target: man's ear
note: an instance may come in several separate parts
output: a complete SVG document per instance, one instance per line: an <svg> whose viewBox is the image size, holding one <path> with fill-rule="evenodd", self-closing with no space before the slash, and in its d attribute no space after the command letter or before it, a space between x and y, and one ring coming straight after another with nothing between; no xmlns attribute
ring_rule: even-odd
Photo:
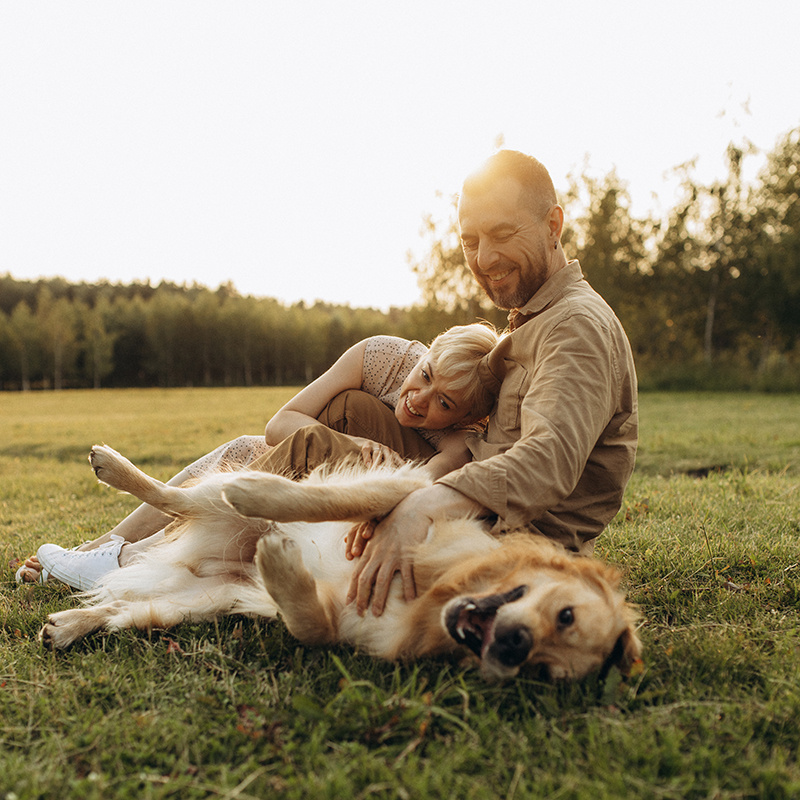
<svg viewBox="0 0 800 800"><path fill-rule="evenodd" d="M556 240L560 240L564 223L564 213L563 208L559 204L553 205L547 215L546 219L551 236L554 236Z"/></svg>

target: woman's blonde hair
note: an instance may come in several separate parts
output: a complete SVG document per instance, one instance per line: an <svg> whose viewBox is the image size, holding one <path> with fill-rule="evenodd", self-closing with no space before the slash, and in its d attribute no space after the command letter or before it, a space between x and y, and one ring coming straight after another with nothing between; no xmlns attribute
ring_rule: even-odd
<svg viewBox="0 0 800 800"><path fill-rule="evenodd" d="M452 389L458 391L465 390L465 400L469 406L468 420L474 421L482 419L488 415L494 404L496 397L484 384L479 377L479 363L499 342L500 336L491 325L479 323L461 326L454 326L436 337L430 344L428 355L438 373L449 381Z"/></svg>

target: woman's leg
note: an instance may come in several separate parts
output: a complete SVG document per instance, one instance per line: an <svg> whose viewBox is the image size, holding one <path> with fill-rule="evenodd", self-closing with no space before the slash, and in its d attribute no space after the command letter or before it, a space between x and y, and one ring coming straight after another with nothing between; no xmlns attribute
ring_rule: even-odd
<svg viewBox="0 0 800 800"><path fill-rule="evenodd" d="M178 486L190 479L220 469L246 465L269 449L262 436L242 436L219 447L211 453L197 460L167 481L168 485ZM114 542L120 538L127 543L142 542L142 547L150 545L145 540L162 530L172 518L147 504L142 504L108 532L75 548L79 552L91 551ZM27 559L17 576L18 582L33 583L39 582L42 567L36 555ZM124 564L136 550L130 551L126 543L120 551L120 563Z"/></svg>
<svg viewBox="0 0 800 800"><path fill-rule="evenodd" d="M76 552L92 551L104 546L112 545L120 539L124 540L117 559L122 567L136 552L160 539L154 535L162 531L172 518L151 506L143 503L108 532L75 548ZM27 559L24 566L24 571L20 572L20 582L29 583L38 583L43 567L49 572L54 560L61 557L60 552L72 552L50 545L43 545L41 549L44 563L40 563L38 554ZM168 481L168 485L180 485L193 476L185 469ZM132 543L137 543L131 551Z"/></svg>

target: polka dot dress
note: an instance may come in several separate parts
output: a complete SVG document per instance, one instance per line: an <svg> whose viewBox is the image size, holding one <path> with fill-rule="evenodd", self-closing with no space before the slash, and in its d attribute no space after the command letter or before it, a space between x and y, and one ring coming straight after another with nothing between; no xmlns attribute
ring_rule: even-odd
<svg viewBox="0 0 800 800"><path fill-rule="evenodd" d="M222 445L209 454L192 463L186 470L194 477L199 477L208 473L243 468L248 466L252 461L268 452L270 447L266 442L264 436L254 436L244 435Z"/></svg>

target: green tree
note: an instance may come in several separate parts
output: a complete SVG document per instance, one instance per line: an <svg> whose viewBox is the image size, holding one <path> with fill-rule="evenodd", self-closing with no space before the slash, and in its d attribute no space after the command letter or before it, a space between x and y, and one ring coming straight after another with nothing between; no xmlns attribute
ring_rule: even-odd
<svg viewBox="0 0 800 800"><path fill-rule="evenodd" d="M702 217L697 186L691 175L693 165L689 163L677 168L680 174L681 196L661 227L652 264L651 274L647 275L641 297L636 338L638 363L646 369L663 370L665 365L676 363L689 364L702 352L703 302L698 302L698 292L694 290L695 271L701 248L698 233L702 227Z"/></svg>
<svg viewBox="0 0 800 800"><path fill-rule="evenodd" d="M114 369L114 346L119 334L112 330L113 308L106 295L100 294L92 308L82 303L78 308L83 328L84 348L86 355L87 372L90 377L93 388L100 389L103 380L111 374Z"/></svg>
<svg viewBox="0 0 800 800"><path fill-rule="evenodd" d="M584 173L578 180L571 178L571 185L565 197L566 215L571 232L566 245L568 256L578 259L589 282L619 314L625 309L638 306L641 302L637 294L641 287L643 277L652 271L651 256L648 246L653 234L654 223L650 219L642 220L634 217L631 211L631 199L625 185L613 171L598 179Z"/></svg>
<svg viewBox="0 0 800 800"><path fill-rule="evenodd" d="M153 297L146 305L145 331L149 353L148 364L154 372L159 384L166 387L187 384L188 378L186 367L187 357L185 346L188 338L184 335L186 328L186 321L190 312L190 301L186 295L174 292L170 287L163 286L158 289Z"/></svg>
<svg viewBox="0 0 800 800"><path fill-rule="evenodd" d="M255 381L255 371L260 331L259 304L257 299L250 297L241 297L230 291L223 297L219 311L220 341L222 360L222 379L225 386L240 383L251 387Z"/></svg>
<svg viewBox="0 0 800 800"><path fill-rule="evenodd" d="M114 336L114 346L113 351L114 371L108 377L109 381L117 386L141 386L156 385L158 380L152 368L147 332L147 300L136 291L132 293L125 292L117 294L111 304L111 313L109 321L110 330Z"/></svg>
<svg viewBox="0 0 800 800"><path fill-rule="evenodd" d="M693 162L680 166L682 196L671 212L660 236L650 284L654 292L648 292L648 298L658 297L666 312L665 324L669 326L668 337L677 345L668 356L668 360L701 361L707 368L714 364L735 364L741 356L742 343L753 334L750 325L752 299L745 290L746 286L742 276L753 270L754 243L749 192L742 179L742 164L750 149L730 144L726 152L727 172L724 178L707 186L698 183L693 176Z"/></svg>
<svg viewBox="0 0 800 800"><path fill-rule="evenodd" d="M782 137L773 151L768 154L766 164L759 178L759 183L752 195L752 229L758 232L756 248L757 258L756 268L749 276L747 292L757 299L755 312L763 339L775 350L791 351L797 347L800 340L800 128L795 128Z"/></svg>
<svg viewBox="0 0 800 800"><path fill-rule="evenodd" d="M15 374L16 358L16 353L12 339L10 317L0 308L0 390L6 387L7 382L13 379Z"/></svg>
<svg viewBox="0 0 800 800"><path fill-rule="evenodd" d="M36 317L41 331L44 352L48 365L49 376L52 380L52 388L57 391L64 387L65 377L74 374L78 351L78 322L74 307L66 296L61 296L55 299L50 289L45 286L38 293ZM48 375L44 382L49 383Z"/></svg>
<svg viewBox="0 0 800 800"><path fill-rule="evenodd" d="M11 341L17 353L19 360L21 389L28 392L31 388L31 372L38 367L41 361L41 338L36 318L27 302L21 300L14 308L10 318L9 333Z"/></svg>
<svg viewBox="0 0 800 800"><path fill-rule="evenodd" d="M215 373L222 370L221 366L223 345L221 337L220 308L220 298L213 292L203 289L194 296L189 316L191 333L187 345L191 344L194 354L192 361L192 371L198 370L196 380L201 381L203 386L213 386Z"/></svg>

